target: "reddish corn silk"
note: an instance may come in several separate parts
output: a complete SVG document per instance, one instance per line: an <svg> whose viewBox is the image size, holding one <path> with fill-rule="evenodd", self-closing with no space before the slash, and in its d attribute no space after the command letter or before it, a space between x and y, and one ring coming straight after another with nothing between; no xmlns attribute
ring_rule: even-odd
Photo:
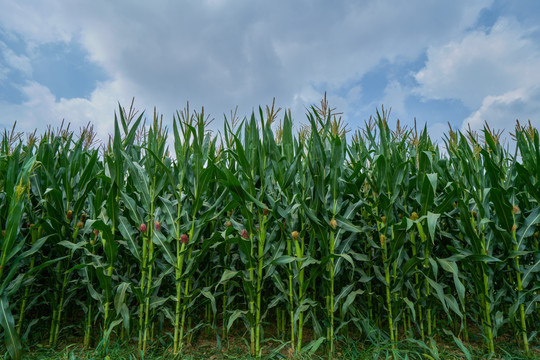
<svg viewBox="0 0 540 360"><path fill-rule="evenodd" d="M72 210L68 210L66 216L67 219L70 220L72 219L73 214Z"/></svg>
<svg viewBox="0 0 540 360"><path fill-rule="evenodd" d="M183 244L187 244L189 240L188 235L186 234L182 234L180 239L182 243Z"/></svg>
<svg viewBox="0 0 540 360"><path fill-rule="evenodd" d="M96 237L99 235L99 230L95 229L94 228L93 232Z"/></svg>
<svg viewBox="0 0 540 360"><path fill-rule="evenodd" d="M144 224L141 224L139 229L140 229L141 232L145 233L147 230L147 225L143 223Z"/></svg>
<svg viewBox="0 0 540 360"><path fill-rule="evenodd" d="M84 223L81 221L80 221L77 223L77 227L80 229L82 229L84 227Z"/></svg>
<svg viewBox="0 0 540 360"><path fill-rule="evenodd" d="M249 238L249 235L246 229L243 229L241 233L242 238L247 239Z"/></svg>
<svg viewBox="0 0 540 360"><path fill-rule="evenodd" d="M157 232L161 231L161 226L160 222L156 221L154 222L156 223L154 223L156 231L159 231Z"/></svg>

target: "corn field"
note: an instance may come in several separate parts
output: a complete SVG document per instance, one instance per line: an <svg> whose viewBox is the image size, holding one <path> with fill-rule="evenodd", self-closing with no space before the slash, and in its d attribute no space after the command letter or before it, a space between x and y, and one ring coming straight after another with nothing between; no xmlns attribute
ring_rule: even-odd
<svg viewBox="0 0 540 360"><path fill-rule="evenodd" d="M324 101L309 109L306 125L295 132L290 114L270 106L241 121L234 112L224 118L224 127L216 135L210 132L208 115L187 108L175 114L171 133L156 112L147 127L138 112L118 107L113 134L106 145L96 146L90 125L77 135L67 127L27 135L5 130L0 145L0 321L5 349L13 359L19 359L31 343L54 347L65 337L78 337L85 347L105 353L112 342L128 341L142 354L161 343L180 357L198 333L206 332L222 343L234 332L245 338L252 357L285 350L290 354L324 354L332 359L340 336L368 339L376 334L393 347L399 340L410 339L435 347L436 339L446 338L463 350L473 337L484 344L486 353L497 353L496 338L508 333L529 355L540 331L540 146L538 129L516 123L512 146L504 147L499 134L486 126L482 133L448 131L442 151L429 137L426 129L390 128L385 109L366 122L364 128L348 135L345 126Z"/></svg>

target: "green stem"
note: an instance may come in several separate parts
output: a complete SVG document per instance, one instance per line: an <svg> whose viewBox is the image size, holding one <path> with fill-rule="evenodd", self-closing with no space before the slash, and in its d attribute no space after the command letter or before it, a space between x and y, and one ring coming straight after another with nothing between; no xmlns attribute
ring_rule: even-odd
<svg viewBox="0 0 540 360"><path fill-rule="evenodd" d="M147 239L144 233L142 235L142 265L140 286L141 290L141 294L143 294L142 300L139 305L139 329L138 350L142 351L143 346L144 326L144 298L145 290L146 270L148 258Z"/></svg>
<svg viewBox="0 0 540 360"><path fill-rule="evenodd" d="M53 347L53 342L55 330L55 325L56 321L57 311L55 310L53 310L51 325L50 330L49 343L49 347ZM57 296L55 293L54 297L57 298ZM56 304L56 301L55 302Z"/></svg>
<svg viewBox="0 0 540 360"><path fill-rule="evenodd" d="M462 307L463 315L462 323L463 329L463 336L465 341L467 342L469 341L469 337L467 325L467 316L465 300L464 298L464 303Z"/></svg>
<svg viewBox="0 0 540 360"><path fill-rule="evenodd" d="M257 289L257 297L256 320L256 349L255 347L256 356L259 357L260 355L260 344L261 326L260 322L261 314L261 306L262 284L263 274L264 256L264 251L266 235L266 224L267 216L263 216L259 226L259 232L258 255L258 266Z"/></svg>
<svg viewBox="0 0 540 360"><path fill-rule="evenodd" d="M254 255L253 236L250 232L249 238L250 237L251 246L249 262L250 262L249 272L250 276L250 281L254 289L255 288L254 269L252 261ZM252 320L250 324L250 347L251 355L254 356L256 355L255 350L255 325ZM249 304L251 315L254 319L256 317L255 310L255 300L252 291L250 291L250 297Z"/></svg>
<svg viewBox="0 0 540 360"><path fill-rule="evenodd" d="M304 296L303 292L304 284L304 270L302 267L303 261L298 260L298 266L300 268L299 273L299 306L301 306ZM297 351L301 352L302 347L303 327L303 311L299 310L298 327L298 340ZM297 259L300 259L304 257L304 236L301 239L300 245L296 241L296 253Z"/></svg>
<svg viewBox="0 0 540 360"><path fill-rule="evenodd" d="M388 315L388 322L391 344L392 342L392 349L396 348L395 347L395 336L393 323L392 302L390 287L391 287L390 271L390 267L387 263L387 251L386 240L384 237L381 241L382 249L382 254L384 269L385 270L386 290L387 309Z"/></svg>
<svg viewBox="0 0 540 360"><path fill-rule="evenodd" d="M422 341L425 341L425 337L423 321L423 311L422 306L420 302L421 298L420 287L421 287L419 277L418 271L418 267L419 266L415 265L415 283L418 306L418 319L420 330L421 337ZM412 249L413 257L417 257L417 248L415 234L414 232L410 234L410 238L412 245Z"/></svg>
<svg viewBox="0 0 540 360"><path fill-rule="evenodd" d="M229 289L228 288L228 283L226 282L223 286L223 302L222 306L223 310L222 311L222 336L224 340L227 336L227 319L228 321L227 312L227 299L228 301L227 293ZM227 243L225 247L226 249L226 261L229 261L230 255L230 244Z"/></svg>
<svg viewBox="0 0 540 360"><path fill-rule="evenodd" d="M56 329L57 318L58 314L58 307L59 309L58 300L59 296L60 288L59 282L57 277L63 267L62 265L63 261L57 263L55 274L55 290L53 294L53 304L52 302L53 310L50 330L49 343L49 347L54 347L54 337Z"/></svg>
<svg viewBox="0 0 540 360"><path fill-rule="evenodd" d="M330 323L329 330L329 338L328 338L330 346L329 347L329 358L332 358L334 353L334 284L334 259L335 235L333 231L330 234L330 266L329 270L330 274L330 283L329 306Z"/></svg>
<svg viewBox="0 0 540 360"><path fill-rule="evenodd" d="M61 321L61 317L64 304L65 296L65 290L67 286L67 278L68 276L67 269L64 273L64 275L61 293L60 301L58 309L57 317L55 327L54 337L53 340L53 344L56 344L58 338L59 332L59 326Z"/></svg>
<svg viewBox="0 0 540 360"><path fill-rule="evenodd" d="M429 301L430 293L430 285L428 279L430 266L429 261L430 251L429 246L429 242L423 228L422 224L417 223L417 227L421 242L424 248L424 262L423 266L425 270L425 282L424 280L426 291L426 299L427 303L426 308L427 332L427 336L431 338L432 332L431 305Z"/></svg>
<svg viewBox="0 0 540 360"><path fill-rule="evenodd" d="M520 331L522 335L524 349L527 356L530 356L529 343L528 343L526 322L524 305L522 302L519 306L520 310L520 317L521 327ZM516 278L518 289L518 299L523 290L521 274L519 256L517 256L514 258L516 270ZM518 253L519 249L518 244L516 236L516 225L514 225L512 232L512 236L514 243L514 251ZM514 224L516 223L515 218L515 214L513 211L513 220Z"/></svg>
<svg viewBox="0 0 540 360"><path fill-rule="evenodd" d="M487 262L483 262L480 266L482 271L483 282L484 288L484 295L483 293L485 307L484 305L485 313L484 311L485 319L485 327L488 344L489 353L494 354L494 344L492 330L491 313L489 295L489 279L488 275L484 269L484 264L487 268ZM487 254L487 248L486 250L485 239L484 228L482 225L482 234L481 239L482 251Z"/></svg>
<svg viewBox="0 0 540 360"><path fill-rule="evenodd" d="M524 305L522 302L519 307L520 307L520 312L521 330L524 348L526 355L530 357L529 343L528 345L527 331L525 313ZM522 293L523 290L522 283L519 258L517 257L515 258L516 268L516 276L518 288L518 293Z"/></svg>
<svg viewBox="0 0 540 360"><path fill-rule="evenodd" d="M57 319L55 328L55 332L53 342L53 344L56 344L58 338L60 326L61 318L63 310L65 298L65 293L67 285L68 272L67 268L64 272L64 274L61 292L60 303L59 303ZM73 236L73 242L75 242L77 238L79 230L78 226L74 231ZM68 260L68 268L71 262L71 253L70 256Z"/></svg>
<svg viewBox="0 0 540 360"><path fill-rule="evenodd" d="M149 324L150 300L151 293L152 289L152 274L154 255L154 246L153 242L154 226L154 207L155 195L154 191L155 187L155 177L154 177L152 186L150 189L150 197L151 201L150 205L149 222L148 231L149 229L148 244L147 265L148 269L147 273L146 294L143 290L145 296L144 325L142 350L145 354L147 345Z"/></svg>
<svg viewBox="0 0 540 360"><path fill-rule="evenodd" d="M92 298L87 288L87 294L88 298L87 302L88 312L87 316L85 334L83 343L85 347L89 347L91 342L92 326ZM90 286L93 281L93 275L92 268L88 267L85 269L88 273L88 282ZM92 254L95 255L95 249L94 245L91 245L92 249ZM98 240L98 238L96 235L94 242Z"/></svg>
<svg viewBox="0 0 540 360"><path fill-rule="evenodd" d="M178 340L179 350L178 348L178 353L182 354L183 344L183 340L185 329L185 324L187 308L187 303L186 298L189 298L189 279L186 279L185 284L184 295L182 309L181 321L180 328L180 332ZM195 223L193 219L191 228L188 236L189 242L193 241L193 238ZM192 253L192 247L190 247L188 253L188 264L191 259ZM183 265L184 254L182 254L180 260ZM183 251L185 248L184 243L181 250ZM177 293L178 297L180 295Z"/></svg>
<svg viewBox="0 0 540 360"><path fill-rule="evenodd" d="M181 343L182 339L179 336L180 331L180 327L181 299L182 299L181 292L181 285L182 287L181 277L183 268L184 258L185 244L181 243L179 232L177 234L177 259L176 282L176 293L175 316L175 322L174 337L173 350L175 355L178 354L179 346L179 340Z"/></svg>
<svg viewBox="0 0 540 360"><path fill-rule="evenodd" d="M291 349L295 350L295 343L294 320L294 306L293 283L293 279L292 264L290 263L288 264L289 270L289 309L290 317L291 339ZM292 250L291 241L289 237L287 237L287 248L288 256L292 256Z"/></svg>
<svg viewBox="0 0 540 360"><path fill-rule="evenodd" d="M492 326L490 314L490 304L488 294L488 277L482 267L483 278L484 284L484 293L483 298L484 296L485 311L484 313L486 326L485 327L487 338L488 344L488 348L490 353L494 353L494 345L492 331Z"/></svg>
<svg viewBox="0 0 540 360"><path fill-rule="evenodd" d="M110 302L109 291L106 291L106 300L104 308L104 331L107 331L109 324L109 312ZM111 263L107 270L107 275L110 279L112 277L113 271L114 268L112 263ZM108 339L106 339L104 348L106 348L107 347Z"/></svg>
<svg viewBox="0 0 540 360"><path fill-rule="evenodd" d="M24 317L25 309L27 304L29 293L31 286L26 286L25 291L22 302L20 312L17 328L17 333L19 336L21 335L22 325ZM35 228L31 228L31 239L32 237L31 245L35 245L34 244L37 239L38 235L38 233ZM33 269L35 265L35 255L32 255L30 264L28 272L32 272Z"/></svg>

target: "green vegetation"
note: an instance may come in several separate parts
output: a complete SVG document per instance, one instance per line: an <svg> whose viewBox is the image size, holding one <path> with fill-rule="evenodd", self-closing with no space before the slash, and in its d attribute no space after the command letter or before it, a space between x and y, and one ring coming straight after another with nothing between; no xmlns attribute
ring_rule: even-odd
<svg viewBox="0 0 540 360"><path fill-rule="evenodd" d="M365 128L347 136L342 120L334 115L325 99L309 111L307 125L294 134L291 117L272 106L240 121L233 112L217 136L210 135L206 114L185 109L174 117L171 139L157 113L148 127L133 109L119 108L114 133L105 147L96 148L92 127L83 128L78 138L68 129L50 129L42 135L30 134L25 141L15 130L5 131L0 143L0 321L6 356L36 358L127 358L198 358L228 356L322 358L468 358L497 355L512 358L538 356L538 333L540 321L540 145L538 129L517 124L514 135L516 152L507 151L499 142L499 134L486 127L481 134L448 132L444 154L431 140L425 130L390 129L384 109L366 123Z"/></svg>

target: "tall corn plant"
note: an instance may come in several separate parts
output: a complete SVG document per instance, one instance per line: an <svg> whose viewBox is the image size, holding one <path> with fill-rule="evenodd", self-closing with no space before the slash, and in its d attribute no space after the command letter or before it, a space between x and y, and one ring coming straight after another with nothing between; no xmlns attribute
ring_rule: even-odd
<svg viewBox="0 0 540 360"><path fill-rule="evenodd" d="M159 283L154 278L154 265L157 261L157 253L159 248L172 266L171 249L161 231L161 222L157 215L158 199L167 185L167 174L168 168L165 164L166 138L167 133L157 115L154 113L154 120L145 137L142 147L141 159L133 159L128 153L124 153L133 182L133 187L130 192L137 188L140 195L140 202L143 209L145 209L144 219L140 224L142 252L142 266L139 297L143 300L140 305L139 324L139 350L146 351L147 343L150 339L150 330L153 312L150 305L155 288L154 283Z"/></svg>
<svg viewBox="0 0 540 360"><path fill-rule="evenodd" d="M194 286L200 284L197 272L202 266L205 257L209 250L210 242L205 240L204 233L220 214L225 192L221 189L211 194L211 184L215 182L216 170L216 140L211 138L206 129L208 119L204 113L204 109L199 113L190 114L187 106L185 111L177 116L173 124L176 160L173 170L169 176L169 187L172 191L173 197L164 203L168 223L174 230L174 237L177 253L170 255L175 267L175 289L174 342L173 347L175 353L182 353L185 333L192 331L188 327L192 320L187 318L189 306L200 296L208 298L215 305L215 299L208 289Z"/></svg>
<svg viewBox="0 0 540 360"><path fill-rule="evenodd" d="M534 244L529 243L534 237L534 229L540 221L540 215L538 206L531 206L530 199L515 186L520 182L516 172L518 165L515 157L509 158L499 141L498 134L486 127L484 134L486 148L481 151L485 161L487 175L490 181L490 190L489 195L494 207L496 218L490 225L498 244L502 246L500 250L509 270L509 286L504 287L501 291L508 292L514 302L507 310L508 319L516 324L516 331L520 333L525 353L530 355L527 325L527 313L531 314L534 306L530 301L533 297L531 291L527 291L536 268L540 268L539 261L534 259ZM518 128L516 132L521 136L518 141L525 141L534 139ZM535 177L527 177L529 182Z"/></svg>
<svg viewBox="0 0 540 360"><path fill-rule="evenodd" d="M380 280L384 287L384 300L387 315L388 331L393 348L397 339L396 312L400 307L396 303L398 299L399 283L396 277L397 266L403 255L403 236L397 236L403 233L397 231L396 226L400 226L397 204L401 203L404 197L402 184L407 173L408 160L401 158L406 144L406 135L399 139L394 139L388 125L388 113L384 111L377 113L378 135L378 141L369 133L370 141L377 144L369 179L371 211L372 217L369 221L376 226L378 245L376 263L374 267L375 276Z"/></svg>
<svg viewBox="0 0 540 360"><path fill-rule="evenodd" d="M26 251L22 251L26 238L22 236L20 229L28 194L30 178L35 162L35 156L21 153L22 145L18 145L12 152L2 153L0 160L1 166L6 175L2 185L6 191L2 194L8 207L8 214L5 224L1 224L2 232L2 237L0 259L0 324L4 330L4 341L11 357L15 359L20 359L22 355L22 346L19 335L15 327L15 323L10 304L13 296L22 284L21 278L17 277L19 268L24 261L40 248L43 242L35 243L33 247Z"/></svg>
<svg viewBox="0 0 540 360"><path fill-rule="evenodd" d="M262 297L262 287L268 220L270 213L267 203L272 169L269 164L268 151L269 147L268 142L273 140L273 134L270 127L271 121L265 123L261 112L261 121L262 141L254 114L244 128L244 138L243 142L235 135L233 148L228 150L228 156L233 157L237 167L237 175L226 168L222 169L221 180L233 195L241 217L241 222L237 223L238 231L237 239L238 247L242 254L245 270L241 276L247 295L248 309L246 314L237 313L236 317L243 315L249 325L250 339L250 349L252 356L260 356L261 336Z"/></svg>
<svg viewBox="0 0 540 360"><path fill-rule="evenodd" d="M324 275L324 283L326 319L328 324L326 336L329 356L334 356L334 321L336 305L335 301L336 289L336 260L345 255L336 252L342 235L337 218L345 209L346 201L343 195L344 183L341 179L344 175L344 163L346 144L343 129L339 126L340 122L333 114L326 101L322 100L320 108L313 108L309 118L311 127L309 140L307 147L306 166L309 170L312 185L309 191L309 203L301 202L303 211L314 230L312 241L316 241L317 250L320 257L321 265L327 271Z"/></svg>
<svg viewBox="0 0 540 360"><path fill-rule="evenodd" d="M517 238L518 250L530 252L523 255L522 284L522 293L519 294L517 303L524 301L526 320L530 319L529 324L536 324L540 319L539 311L540 305L540 297L538 292L540 280L540 252L538 251L540 242L539 210L540 198L538 188L540 181L540 138L538 129L534 129L530 123L524 128L518 122L515 133L517 146L521 157L521 162L515 164L517 174L516 187L524 190L517 195L524 209L523 216L527 215L522 226L518 226L516 234ZM529 341L538 336L533 330L530 336Z"/></svg>
<svg viewBox="0 0 540 360"><path fill-rule="evenodd" d="M474 287L474 291L480 300L479 304L481 325L483 330L487 348L490 353L494 352L492 309L494 302L493 292L494 288L494 270L493 263L500 262L498 258L491 256L490 252L493 246L487 233L487 224L491 216L491 209L484 190L486 188L485 179L482 173L483 164L480 157L481 147L477 137L472 133L468 133L470 144L462 134L457 142L451 143L449 148L450 156L450 162L455 170L457 191L462 195L457 200L457 206L459 210L459 220L458 225L461 232L460 238L462 242L460 252L462 256L462 260L466 259L465 268L471 275Z"/></svg>
<svg viewBox="0 0 540 360"><path fill-rule="evenodd" d="M101 255L94 257L94 261L89 264L93 269L101 291L95 292L93 296L98 302L98 308L102 315L102 333L98 347L100 351L107 352L110 336L114 328L123 321L116 316L123 316L125 325L128 314L121 312L121 305L114 306L115 292L120 291L125 285L113 283L113 276L118 266L117 262L120 249L119 245L122 238L120 217L122 191L125 187L128 167L124 154L133 152L138 127L142 119L143 114L135 119L136 113L132 106L128 112L119 106L119 112L115 117L115 128L113 137L109 141L109 145L103 156L104 167L100 177L105 191L100 192L100 197L95 198L98 202L94 201L96 208L95 218L89 220L89 225L99 237L101 241ZM127 246L133 250L132 242L127 240Z"/></svg>

